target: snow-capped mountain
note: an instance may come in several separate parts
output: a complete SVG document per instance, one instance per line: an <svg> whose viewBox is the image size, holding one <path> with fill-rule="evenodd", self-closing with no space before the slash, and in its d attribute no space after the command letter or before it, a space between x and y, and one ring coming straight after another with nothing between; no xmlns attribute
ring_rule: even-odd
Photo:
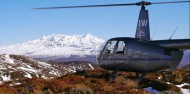
<svg viewBox="0 0 190 94"><path fill-rule="evenodd" d="M76 62L76 65L75 62L67 63L62 63L44 62L38 61L28 57L19 55L11 55L3 54L5 55L0 55L0 84L4 81L23 80L21 79L30 78L47 78L58 77L69 73L73 73L77 71L78 70L83 70L94 69L96 66L88 62Z"/></svg>
<svg viewBox="0 0 190 94"><path fill-rule="evenodd" d="M54 34L53 35L47 36L43 36L40 38L35 40L9 46L4 47L0 47L0 54L11 54L24 55L29 56L35 58L49 58L49 60L51 56L51 59L59 59L64 57L65 58L69 58L73 57L73 56L78 58L79 57L81 58L87 56L94 56L96 55L99 48L104 41L104 40L97 38L94 36L90 34L82 35L75 35L77 34L70 36L66 35Z"/></svg>

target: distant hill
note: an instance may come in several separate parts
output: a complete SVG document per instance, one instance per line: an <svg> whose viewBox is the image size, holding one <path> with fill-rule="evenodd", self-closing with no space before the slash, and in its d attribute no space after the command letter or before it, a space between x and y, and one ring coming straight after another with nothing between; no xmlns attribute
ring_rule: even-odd
<svg viewBox="0 0 190 94"><path fill-rule="evenodd" d="M77 61L67 62L44 62L38 61L28 57L19 55L11 55L3 54L5 55L0 55L0 83L7 81L21 80L27 78L41 78L45 79L57 77L68 74L69 73L73 73L77 71L78 70L87 70L96 68L97 66L94 65L89 62L81 61L75 62Z"/></svg>
<svg viewBox="0 0 190 94"><path fill-rule="evenodd" d="M42 36L41 38L31 41L26 42L19 44L12 45L4 47L0 47L0 54L12 54L23 55L38 59L39 60L47 61L51 60L66 61L71 61L75 60L78 61L80 60L85 61L90 61L95 62L96 60L96 58L95 57L98 51L100 46L104 43L104 40L98 38L90 34L82 35L76 35L76 34L71 36L65 35L55 34L51 34L53 35L46 36Z"/></svg>

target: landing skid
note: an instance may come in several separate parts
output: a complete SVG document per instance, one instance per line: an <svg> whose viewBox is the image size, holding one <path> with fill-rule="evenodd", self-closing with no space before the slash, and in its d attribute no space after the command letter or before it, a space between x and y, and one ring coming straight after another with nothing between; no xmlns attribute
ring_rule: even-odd
<svg viewBox="0 0 190 94"><path fill-rule="evenodd" d="M162 70L164 71L160 71L161 76L162 75L165 82L169 82L169 79L167 78L165 73L169 71L170 70Z"/></svg>
<svg viewBox="0 0 190 94"><path fill-rule="evenodd" d="M117 75L118 70L114 71L113 71L109 77L108 79L109 81L113 81L114 79Z"/></svg>
<svg viewBox="0 0 190 94"><path fill-rule="evenodd" d="M137 73L138 78L138 82L141 82L144 78L145 80L145 77L147 73L148 72L143 72L145 73Z"/></svg>

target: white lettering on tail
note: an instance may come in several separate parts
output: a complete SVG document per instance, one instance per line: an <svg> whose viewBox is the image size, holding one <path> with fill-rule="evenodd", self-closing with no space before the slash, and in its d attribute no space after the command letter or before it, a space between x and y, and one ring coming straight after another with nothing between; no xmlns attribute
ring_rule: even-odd
<svg viewBox="0 0 190 94"><path fill-rule="evenodd" d="M144 20L139 20L139 26L147 26L148 20L146 19Z"/></svg>

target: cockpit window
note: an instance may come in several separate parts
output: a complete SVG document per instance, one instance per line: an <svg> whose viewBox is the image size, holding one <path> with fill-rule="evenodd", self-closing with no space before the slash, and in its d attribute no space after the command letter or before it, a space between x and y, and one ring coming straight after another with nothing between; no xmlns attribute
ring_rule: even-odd
<svg viewBox="0 0 190 94"><path fill-rule="evenodd" d="M120 41L119 40L118 45L116 52L116 53L120 54L118 53L124 53L125 47L125 42L124 41Z"/></svg>
<svg viewBox="0 0 190 94"><path fill-rule="evenodd" d="M104 52L105 53L113 53L114 51L115 46L117 42L116 40L111 40L113 41L109 41L106 46Z"/></svg>
<svg viewBox="0 0 190 94"><path fill-rule="evenodd" d="M126 42L122 40L110 40L112 41L108 41L107 44L104 49L103 53L106 54L114 53L119 54L124 54L124 53L126 49Z"/></svg>

